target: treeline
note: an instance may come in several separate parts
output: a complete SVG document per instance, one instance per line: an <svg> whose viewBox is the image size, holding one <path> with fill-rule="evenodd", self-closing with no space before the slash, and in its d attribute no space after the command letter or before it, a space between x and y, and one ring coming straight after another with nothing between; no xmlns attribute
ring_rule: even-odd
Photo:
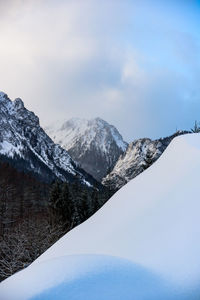
<svg viewBox="0 0 200 300"><path fill-rule="evenodd" d="M55 220L64 226L64 230L69 230L82 223L92 215L112 196L113 192L106 188L99 189L86 186L78 183L74 183L70 184L65 182L54 182L51 187L50 191L49 202L50 213L52 222Z"/></svg>
<svg viewBox="0 0 200 300"><path fill-rule="evenodd" d="M34 176L19 171L13 167L8 162L0 161L0 281L6 278L30 263L40 255L45 250L50 246L51 239L55 242L58 237L58 232L54 235L54 239L52 239L51 229L49 225L48 200L49 200L49 185L39 181Z"/></svg>
<svg viewBox="0 0 200 300"><path fill-rule="evenodd" d="M51 184L46 184L39 181L29 173L20 172L14 168L7 162L0 162L0 281L5 279L16 272L30 264L62 236L71 229L84 221L99 209L110 197L113 193L103 188L98 189L75 183L54 182Z"/></svg>

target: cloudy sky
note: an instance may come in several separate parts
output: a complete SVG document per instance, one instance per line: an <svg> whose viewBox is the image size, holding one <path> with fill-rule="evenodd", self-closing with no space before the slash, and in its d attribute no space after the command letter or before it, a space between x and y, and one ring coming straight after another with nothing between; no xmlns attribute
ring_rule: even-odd
<svg viewBox="0 0 200 300"><path fill-rule="evenodd" d="M200 1L186 0L159 0L38 0L0 0L0 90L6 92L11 99L18 97L22 98L27 108L34 111L40 118L41 124L45 125L54 121L74 117L92 118L98 116L117 126L126 140L130 141L135 138L148 136L154 138L170 134L177 129L186 129L191 128L195 120L200 120Z"/></svg>

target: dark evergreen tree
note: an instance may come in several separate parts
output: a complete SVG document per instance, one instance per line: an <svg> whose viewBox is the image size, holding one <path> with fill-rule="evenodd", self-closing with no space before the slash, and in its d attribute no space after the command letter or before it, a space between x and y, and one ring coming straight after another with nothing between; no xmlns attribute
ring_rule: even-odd
<svg viewBox="0 0 200 300"><path fill-rule="evenodd" d="M72 219L73 207L72 198L71 194L69 190L68 183L63 183L61 188L61 192L58 203L58 209L62 218L64 223L72 224L71 223Z"/></svg>
<svg viewBox="0 0 200 300"><path fill-rule="evenodd" d="M200 129L199 122L198 122L195 120L194 126L191 130L191 132L195 133L199 133L200 131Z"/></svg>
<svg viewBox="0 0 200 300"><path fill-rule="evenodd" d="M61 186L59 182L57 181L53 183L50 191L49 201L49 205L53 208L56 209L58 205L59 200L61 193Z"/></svg>

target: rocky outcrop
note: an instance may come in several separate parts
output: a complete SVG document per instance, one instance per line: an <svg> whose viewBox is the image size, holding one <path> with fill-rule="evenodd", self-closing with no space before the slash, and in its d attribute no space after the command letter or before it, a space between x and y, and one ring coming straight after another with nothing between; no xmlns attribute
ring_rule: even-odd
<svg viewBox="0 0 200 300"><path fill-rule="evenodd" d="M162 138L156 140L152 140L148 138L139 139L134 141L130 143L125 153L120 156L113 169L102 181L103 184L108 187L112 190L117 190L127 183L132 179L141 173L155 162L161 155L170 143L176 136L189 133L191 133L187 131L180 131L168 137Z"/></svg>

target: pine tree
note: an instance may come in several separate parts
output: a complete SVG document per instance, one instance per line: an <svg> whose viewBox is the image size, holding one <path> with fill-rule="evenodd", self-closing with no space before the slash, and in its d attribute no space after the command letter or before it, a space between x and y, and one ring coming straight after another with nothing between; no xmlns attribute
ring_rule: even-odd
<svg viewBox="0 0 200 300"><path fill-rule="evenodd" d="M62 185L60 197L59 196L58 208L60 211L60 215L61 213L64 222L66 222L71 223L72 215L72 198L69 190L68 185L67 183L63 183Z"/></svg>
<svg viewBox="0 0 200 300"><path fill-rule="evenodd" d="M199 126L197 121L195 120L194 126L191 130L191 132L195 133L199 133L200 131L200 126Z"/></svg>
<svg viewBox="0 0 200 300"><path fill-rule="evenodd" d="M57 182L54 182L50 191L49 204L52 208L56 209L57 207L58 201L59 203L59 198L61 194L61 188L60 183L56 181Z"/></svg>

